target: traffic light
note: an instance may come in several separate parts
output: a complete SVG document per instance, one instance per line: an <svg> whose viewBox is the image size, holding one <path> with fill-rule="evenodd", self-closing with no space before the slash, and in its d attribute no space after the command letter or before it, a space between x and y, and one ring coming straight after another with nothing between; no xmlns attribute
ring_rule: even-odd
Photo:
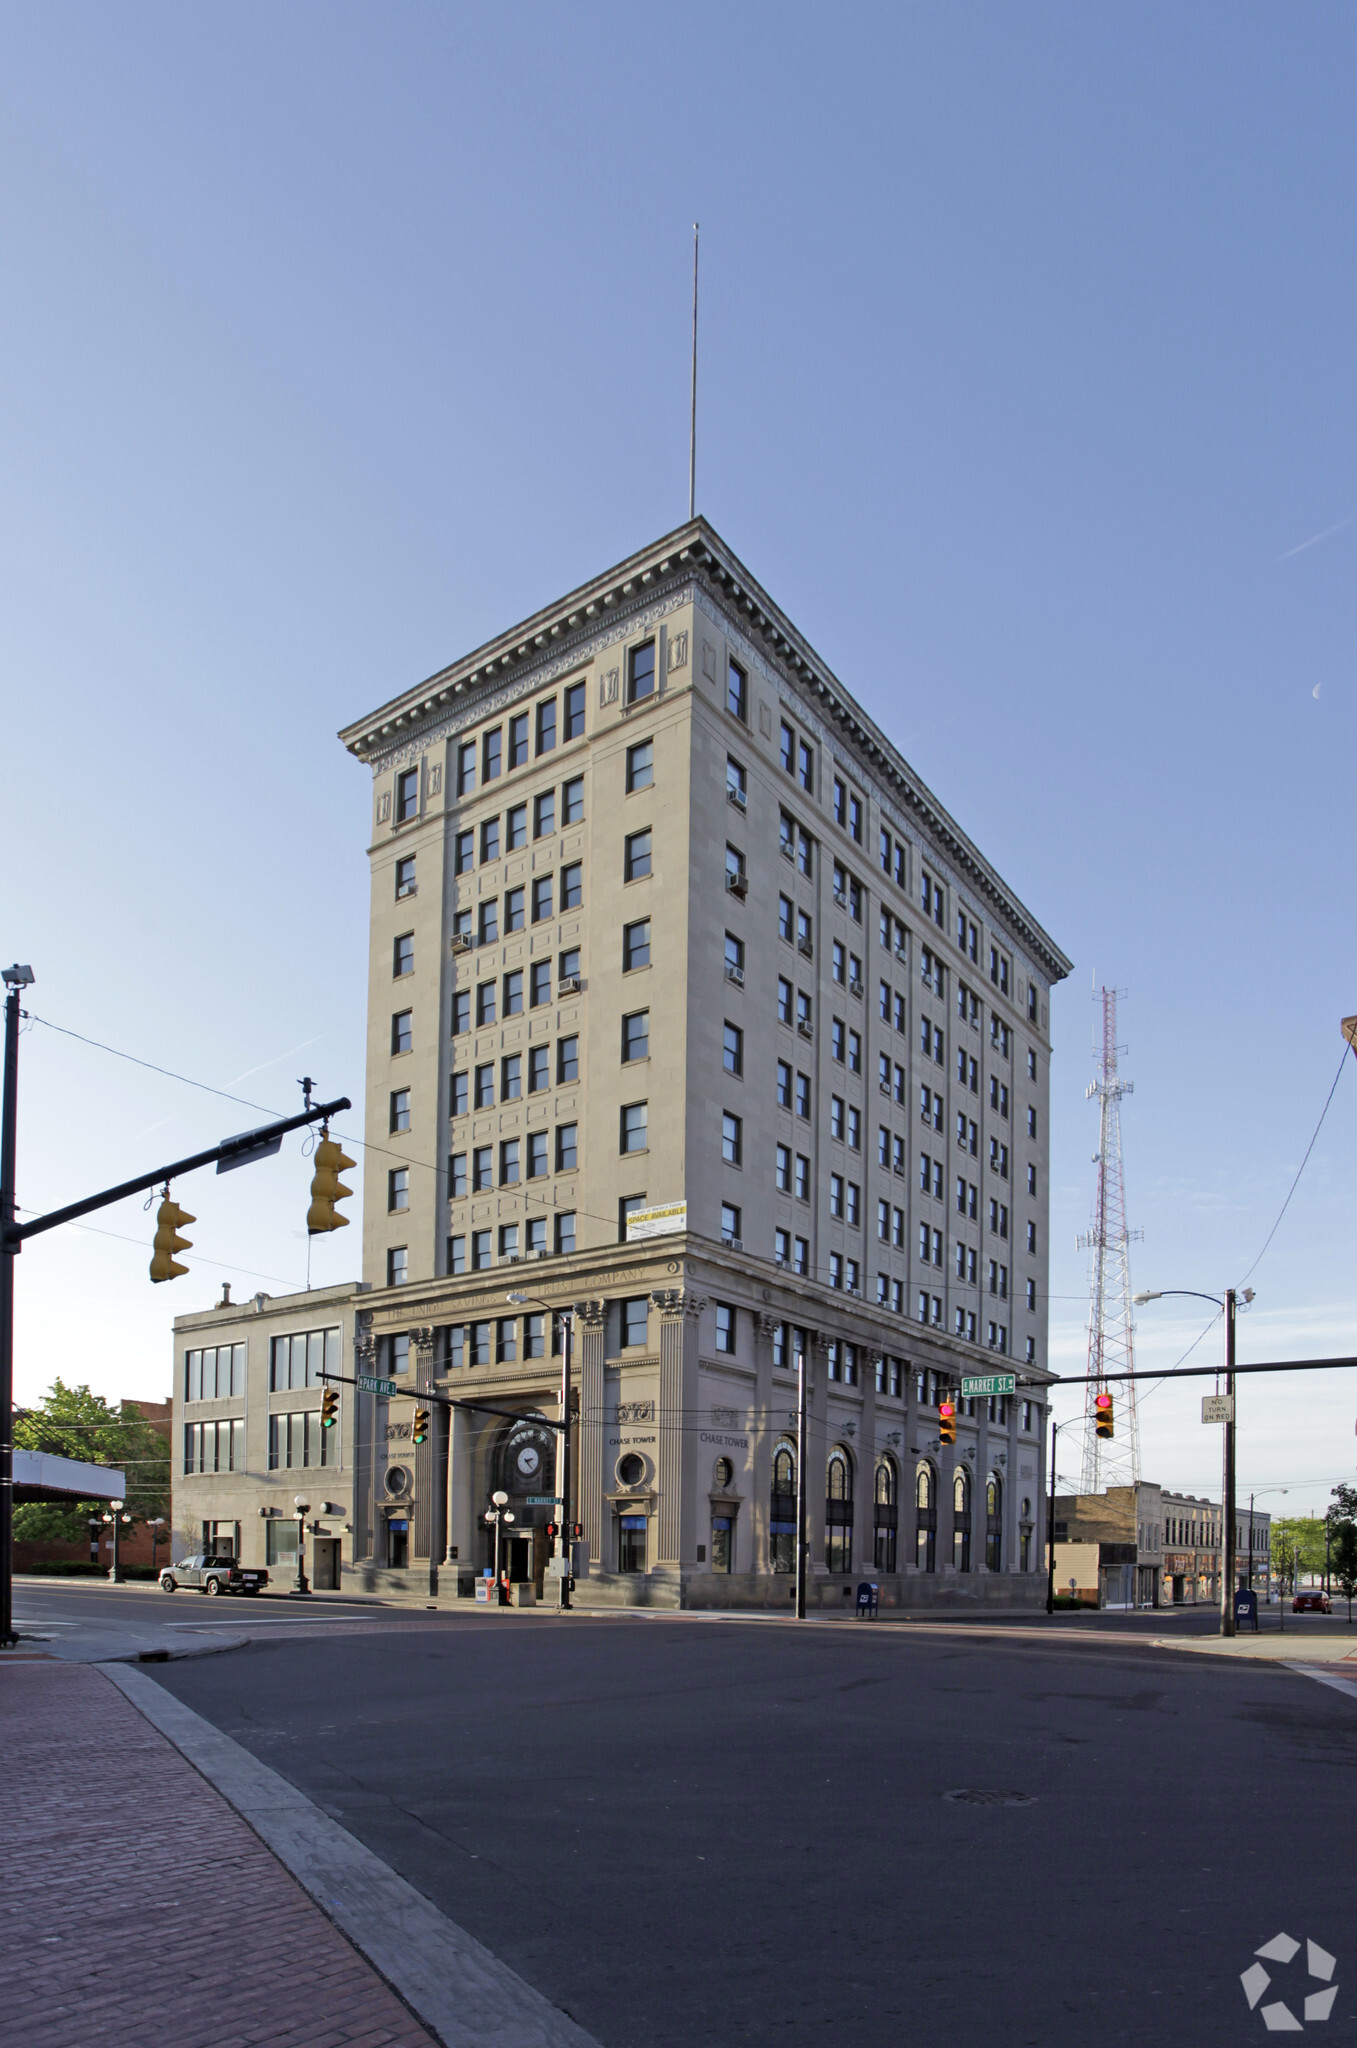
<svg viewBox="0 0 1357 2048"><path fill-rule="evenodd" d="M320 1418L322 1429L329 1429L336 1426L338 1419L340 1397L337 1389L326 1387L322 1394Z"/></svg>
<svg viewBox="0 0 1357 2048"><path fill-rule="evenodd" d="M416 1406L414 1413L412 1440L415 1445L425 1442L429 1433L430 1413L428 1408Z"/></svg>
<svg viewBox="0 0 1357 2048"><path fill-rule="evenodd" d="M337 1201L351 1196L352 1191L339 1180L340 1173L356 1164L330 1136L327 1125L322 1127L321 1137L315 1152L315 1171L311 1185L311 1200L306 1219L308 1234L323 1234L348 1225L349 1218L338 1213L335 1207Z"/></svg>
<svg viewBox="0 0 1357 2048"><path fill-rule="evenodd" d="M957 1440L955 1404L951 1400L944 1399L939 1401L938 1411L939 1415L939 1431L941 1444L954 1446Z"/></svg>
<svg viewBox="0 0 1357 2048"><path fill-rule="evenodd" d="M1098 1393L1095 1399L1095 1426L1097 1439L1112 1439L1114 1435L1114 1409L1113 1398L1108 1392Z"/></svg>
<svg viewBox="0 0 1357 2048"><path fill-rule="evenodd" d="M196 1218L178 1206L166 1193L158 1209L153 1255L149 1268L150 1278L154 1284L183 1275L189 1269L176 1261L174 1254L189 1248L191 1241L177 1234L181 1227L194 1222Z"/></svg>
<svg viewBox="0 0 1357 2048"><path fill-rule="evenodd" d="M554 1521L549 1521L545 1526L545 1533L548 1540L554 1542L559 1533L559 1529L558 1524Z"/></svg>

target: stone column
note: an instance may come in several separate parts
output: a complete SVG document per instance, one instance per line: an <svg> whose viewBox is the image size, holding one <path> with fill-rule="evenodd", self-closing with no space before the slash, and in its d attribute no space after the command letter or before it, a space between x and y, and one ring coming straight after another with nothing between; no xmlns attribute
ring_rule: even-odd
<svg viewBox="0 0 1357 2048"><path fill-rule="evenodd" d="M654 1566L673 1573L695 1563L696 1529L696 1443L688 1444L688 1423L696 1419L698 1333L697 1320L706 1304L700 1297L678 1288L652 1292L651 1302L661 1315L658 1432L658 1494Z"/></svg>
<svg viewBox="0 0 1357 2048"><path fill-rule="evenodd" d="M1006 1573L1017 1573L1020 1569L1019 1506L1024 1484L1019 1477L1018 1425L1020 1412L1018 1395L1008 1398L1008 1423L1005 1443L1006 1461L1002 1469L1004 1480L1003 1511L1003 1568Z"/></svg>
<svg viewBox="0 0 1357 2048"><path fill-rule="evenodd" d="M737 1531L742 1549L749 1549L749 1571L767 1573L771 1570L770 1533L769 1529L772 1453L779 1431L775 1414L772 1378L772 1344L780 1319L761 1313L755 1317L755 1393L751 1424L750 1499L745 1509L749 1528Z"/></svg>
<svg viewBox="0 0 1357 2048"><path fill-rule="evenodd" d="M355 1387L353 1397L353 1445L352 1556L355 1564L373 1562L375 1557L375 1495L377 1450L375 1438L376 1397ZM376 1345L371 1332L371 1312L365 1310L354 1313L353 1353L355 1374L372 1374Z"/></svg>
<svg viewBox="0 0 1357 2048"><path fill-rule="evenodd" d="M806 1468L807 1534L809 1560L808 1579L826 1576L825 1551L825 1510L829 1445L827 1413L827 1335L818 1331L808 1331L807 1439L804 1449Z"/></svg>
<svg viewBox="0 0 1357 2048"><path fill-rule="evenodd" d="M854 1539L854 1576L873 1578L875 1571L875 1478L877 1459L876 1436L876 1373L882 1353L859 1345L857 1351L863 1398L859 1435L858 1470L855 1492Z"/></svg>
<svg viewBox="0 0 1357 2048"><path fill-rule="evenodd" d="M604 1372L606 1305L602 1300L590 1300L575 1304L575 1327L578 1344L578 1373L580 1406L579 1449L579 1519L583 1523L592 1569L615 1570L615 1561L604 1554L604 1538L606 1533L604 1454L605 1447Z"/></svg>
<svg viewBox="0 0 1357 2048"><path fill-rule="evenodd" d="M972 1546L971 1563L973 1572L983 1573L987 1570L985 1550L987 1535L986 1484L990 1463L989 1449L988 1400L983 1397L978 1400L977 1433L975 1452L975 1474L972 1490Z"/></svg>
<svg viewBox="0 0 1357 2048"><path fill-rule="evenodd" d="M476 1425L471 1411L455 1407L449 1411L450 1423L447 1468L446 1521L448 1548L457 1548L457 1566L478 1568L476 1504L472 1488L472 1440Z"/></svg>

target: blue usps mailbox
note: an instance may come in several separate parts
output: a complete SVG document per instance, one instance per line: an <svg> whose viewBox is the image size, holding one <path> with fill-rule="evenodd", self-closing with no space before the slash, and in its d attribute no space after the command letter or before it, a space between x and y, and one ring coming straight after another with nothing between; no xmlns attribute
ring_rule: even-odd
<svg viewBox="0 0 1357 2048"><path fill-rule="evenodd" d="M1236 1627L1248 1623L1257 1631L1259 1627L1257 1593L1251 1589L1238 1588L1234 1597L1234 1611Z"/></svg>
<svg viewBox="0 0 1357 2048"><path fill-rule="evenodd" d="M873 1582L861 1582L857 1588L856 1611L859 1618L865 1615L875 1619L879 1611L879 1587Z"/></svg>

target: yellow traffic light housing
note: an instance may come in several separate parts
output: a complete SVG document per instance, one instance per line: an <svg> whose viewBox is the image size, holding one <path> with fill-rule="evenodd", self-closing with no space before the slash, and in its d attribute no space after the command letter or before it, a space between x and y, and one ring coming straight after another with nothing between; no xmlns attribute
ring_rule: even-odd
<svg viewBox="0 0 1357 2048"><path fill-rule="evenodd" d="M186 1274L188 1267L176 1261L174 1254L190 1248L191 1241L177 1234L182 1226L193 1223L197 1218L180 1208L170 1197L167 1188L158 1210L153 1253L149 1268L150 1278L154 1284Z"/></svg>
<svg viewBox="0 0 1357 2048"><path fill-rule="evenodd" d="M1112 1439L1114 1435L1114 1410L1113 1397L1107 1392L1097 1394L1095 1401L1095 1428L1097 1439Z"/></svg>
<svg viewBox="0 0 1357 2048"><path fill-rule="evenodd" d="M348 1225L350 1219L337 1211L335 1203L352 1195L352 1190L339 1180L340 1173L356 1164L330 1136L327 1125L322 1127L321 1137L315 1152L315 1171L311 1185L311 1200L306 1219L308 1235L323 1234Z"/></svg>
<svg viewBox="0 0 1357 2048"><path fill-rule="evenodd" d="M323 1392L320 1414L321 1429L330 1429L336 1426L338 1419L340 1397L337 1388L326 1387Z"/></svg>
<svg viewBox="0 0 1357 2048"><path fill-rule="evenodd" d="M955 1403L943 1398L938 1404L940 1441L944 1445L955 1445L957 1440Z"/></svg>
<svg viewBox="0 0 1357 2048"><path fill-rule="evenodd" d="M430 1421L430 1409L417 1406L414 1412L412 1439L413 1443L417 1445L423 1443L428 1437Z"/></svg>

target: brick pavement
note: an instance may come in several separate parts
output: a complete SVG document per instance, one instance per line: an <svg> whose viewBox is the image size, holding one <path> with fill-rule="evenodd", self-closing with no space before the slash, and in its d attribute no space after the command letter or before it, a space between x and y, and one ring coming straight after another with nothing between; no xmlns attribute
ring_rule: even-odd
<svg viewBox="0 0 1357 2048"><path fill-rule="evenodd" d="M97 1669L52 1661L0 1662L0 1755L3 1759L6 1881L0 1905L0 2042L7 2048L429 2048L433 2038L220 1796Z"/></svg>

